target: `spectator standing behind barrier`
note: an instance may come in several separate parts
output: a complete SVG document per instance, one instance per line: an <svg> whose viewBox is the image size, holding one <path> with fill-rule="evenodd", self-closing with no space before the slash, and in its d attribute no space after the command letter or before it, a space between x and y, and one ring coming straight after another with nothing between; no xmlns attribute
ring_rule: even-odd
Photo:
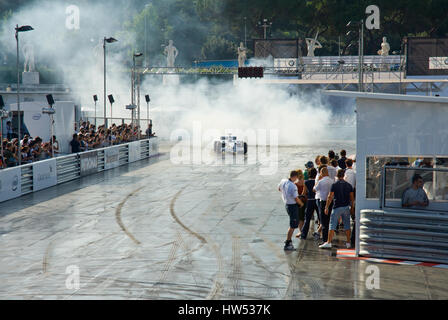
<svg viewBox="0 0 448 320"><path fill-rule="evenodd" d="M336 160L338 161L338 166L342 169L346 169L346 164L345 162L347 158L346 157L346 149L345 151L344 149L340 151L340 155L341 155L340 159Z"/></svg>
<svg viewBox="0 0 448 320"><path fill-rule="evenodd" d="M7 121L6 126L7 139L10 140L13 138L13 129L11 121Z"/></svg>
<svg viewBox="0 0 448 320"><path fill-rule="evenodd" d="M328 170L330 179L333 179L331 180L335 181L337 180L336 175L337 177L337 170L341 168L338 167L338 163L336 159L332 159L330 162L330 163L327 168Z"/></svg>
<svg viewBox="0 0 448 320"><path fill-rule="evenodd" d="M301 169L297 170L296 170L298 174L298 179L295 184L297 188L298 192L299 198L303 203L304 205L299 208L299 223L298 228L299 232L296 236L298 239L301 235L301 230L304 224L305 217L306 203L307 203L306 198L303 194L305 188L305 184L304 175Z"/></svg>
<svg viewBox="0 0 448 320"><path fill-rule="evenodd" d="M329 221L332 208L333 204L329 202L329 213L327 214L324 212L326 207L328 194L330 193L331 187L335 181L329 178L328 171L327 167L323 167L321 170L321 174L313 190L316 192L319 192L319 207L320 217L322 229L322 238L323 242L326 242L328 238Z"/></svg>
<svg viewBox="0 0 448 320"><path fill-rule="evenodd" d="M314 212L319 216L317 201L315 198L315 193L313 190L315 183L315 178L317 174L317 171L314 167L309 170L309 179L305 181L305 187L302 194L307 196L306 208L305 221L303 226L301 230L301 239L306 239L307 237L311 221L313 220Z"/></svg>
<svg viewBox="0 0 448 320"><path fill-rule="evenodd" d="M289 216L290 223L289 224L289 228L287 234L287 238L284 246L284 250L295 250L291 240L294 230L298 227L299 211L299 206L304 206L303 202L299 199L298 195L298 191L296 185L294 184L298 178L298 174L297 171L291 171L289 179L282 179L278 185L278 189L282 194L282 198L285 205L286 210Z"/></svg>
<svg viewBox="0 0 448 320"><path fill-rule="evenodd" d="M402 207L416 209L423 209L429 205L429 200L426 193L423 188L424 183L423 179L420 175L416 174L412 177L412 186L404 191L402 197Z"/></svg>
<svg viewBox="0 0 448 320"><path fill-rule="evenodd" d="M77 153L81 152L80 146L80 142L78 140L78 136L75 132L75 134L73 134L73 138L70 142L70 146L71 146L72 153Z"/></svg>
<svg viewBox="0 0 448 320"><path fill-rule="evenodd" d="M306 168L304 172L304 179L307 180L309 179L309 170L314 167L314 165L312 161L308 161L305 165L305 169Z"/></svg>
<svg viewBox="0 0 448 320"><path fill-rule="evenodd" d="M352 188L355 189L356 187L356 173L352 166L353 166L353 160L351 159L346 159L345 164L346 162L346 168L344 178L344 180L351 184Z"/></svg>
<svg viewBox="0 0 448 320"><path fill-rule="evenodd" d="M353 189L354 197L356 197L356 172L353 168L353 160L351 159L346 159L345 164L346 162L346 167L344 176L344 180L348 182L352 187ZM356 220L354 210L351 216L353 222L353 226L351 234L351 246L354 247L355 245Z"/></svg>
<svg viewBox="0 0 448 320"><path fill-rule="evenodd" d="M330 230L328 238L326 242L319 246L319 248L332 248L332 241L340 216L342 218L346 235L346 248L351 248L350 238L351 240L350 223L350 215L354 213L354 195L352 186L348 182L344 181L344 170L340 169L337 174L338 182L334 183L331 188L331 192L329 193L324 211L326 215L330 215ZM334 207L331 213L330 203L333 203L334 198Z"/></svg>

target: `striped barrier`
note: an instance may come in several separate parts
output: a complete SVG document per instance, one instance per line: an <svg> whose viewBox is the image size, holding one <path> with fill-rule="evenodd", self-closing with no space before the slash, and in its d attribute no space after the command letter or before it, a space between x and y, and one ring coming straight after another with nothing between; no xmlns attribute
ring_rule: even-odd
<svg viewBox="0 0 448 320"><path fill-rule="evenodd" d="M336 258L350 260L361 260L370 262L385 263L387 264L404 265L418 266L433 267L445 269L448 269L448 264L443 264L426 262L422 262L406 260L383 259L379 258L374 258L362 256L356 256L354 249L338 249L337 251Z"/></svg>

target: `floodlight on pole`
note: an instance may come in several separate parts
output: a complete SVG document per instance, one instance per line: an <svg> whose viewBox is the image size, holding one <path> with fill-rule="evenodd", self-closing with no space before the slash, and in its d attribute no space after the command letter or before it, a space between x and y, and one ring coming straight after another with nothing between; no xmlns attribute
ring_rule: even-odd
<svg viewBox="0 0 448 320"><path fill-rule="evenodd" d="M143 53L139 52L134 52L133 55L133 61L132 80L132 94L131 105L135 105L135 86L136 78L135 80L136 66L136 58L139 57L143 56ZM138 118L138 128L140 125L140 106L139 87L139 82L138 84L137 108ZM138 139L140 139L140 129L138 132ZM139 76L137 80L140 80Z"/></svg>
<svg viewBox="0 0 448 320"><path fill-rule="evenodd" d="M20 28L17 24L15 28L15 33L17 52L17 100L18 122L18 156L18 161L20 167L21 163L21 128L20 107L20 85L19 64L19 33L34 30L31 26L27 25L21 26Z"/></svg>
<svg viewBox="0 0 448 320"><path fill-rule="evenodd" d="M104 103L104 121L105 127L107 130L108 126L106 114L106 43L111 43L119 41L115 39L116 38L110 37L108 38L104 37L103 42L103 51L104 65L103 69L104 73L103 75L104 85L104 95L103 99Z"/></svg>

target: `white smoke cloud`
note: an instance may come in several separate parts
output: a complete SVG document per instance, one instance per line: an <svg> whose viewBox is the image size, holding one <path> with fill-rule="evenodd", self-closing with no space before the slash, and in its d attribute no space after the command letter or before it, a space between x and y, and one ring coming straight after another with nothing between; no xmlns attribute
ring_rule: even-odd
<svg viewBox="0 0 448 320"><path fill-rule="evenodd" d="M331 139L334 134L326 129L332 120L332 112L322 103L319 94L292 95L283 86L266 86L250 80L242 80L235 86L232 81L223 82L216 84L203 79L193 83L182 83L182 77L178 86L168 86L163 84L162 76L147 75L143 79L141 90L141 117L146 119L146 105L143 94L149 93L151 97L151 115L156 133L163 137L169 137L171 132L180 128L191 129L193 122L201 122L204 130L217 129L225 135L227 130L263 129L268 130L274 129L279 130L279 143L285 145L309 145L324 139ZM7 26L1 31L0 42L13 53L15 49L14 29L15 25L32 25L36 30L20 34L20 41L34 44L37 68L43 64L64 70L65 83L73 89L84 110L94 110L92 95L97 94L99 99L97 113L100 118L103 114L103 61L102 40L104 36L112 36L118 39L117 43L107 44L107 94L113 94L115 100L113 116L130 118L130 113L124 106L130 103L130 85L131 45L136 35L123 31L123 22L131 17L131 12L105 2L92 3L85 1L80 2L80 30L67 30L66 25L66 9L71 3L51 1L37 1L14 12ZM110 110L109 102L106 109ZM253 62L260 65L258 60Z"/></svg>

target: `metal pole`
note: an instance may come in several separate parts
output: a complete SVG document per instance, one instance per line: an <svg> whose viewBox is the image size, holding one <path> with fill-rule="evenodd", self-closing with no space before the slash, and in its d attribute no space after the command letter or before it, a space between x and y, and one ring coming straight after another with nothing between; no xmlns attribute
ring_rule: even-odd
<svg viewBox="0 0 448 320"><path fill-rule="evenodd" d="M104 76L104 121L105 129L109 128L108 127L107 119L106 114L106 37L104 37L103 44L103 51L104 61L104 65L103 69L104 73L103 78Z"/></svg>
<svg viewBox="0 0 448 320"><path fill-rule="evenodd" d="M147 67L148 65L147 60L146 56L147 58L147 14L145 11L145 23L144 38L145 36L144 45L145 62L145 66Z"/></svg>
<svg viewBox="0 0 448 320"><path fill-rule="evenodd" d="M95 130L97 126L97 118L96 120L97 116L97 103L98 102L94 101L95 105L95 117L94 121L95 125Z"/></svg>
<svg viewBox="0 0 448 320"><path fill-rule="evenodd" d="M362 92L362 72L361 49L361 30L361 26L358 30L358 91L361 92Z"/></svg>
<svg viewBox="0 0 448 320"><path fill-rule="evenodd" d="M247 18L245 16L244 19L244 38L245 48L247 48L247 30L246 26L247 22Z"/></svg>
<svg viewBox="0 0 448 320"><path fill-rule="evenodd" d="M140 141L140 74L138 71L137 76L137 98L138 116L138 121L137 126L138 134L138 138Z"/></svg>
<svg viewBox="0 0 448 320"><path fill-rule="evenodd" d="M3 169L4 161L3 153L4 155L3 148L3 138L4 140L3 133L3 128L2 123L3 125L3 114L0 114L0 134L1 138L0 145L1 143L0 149L1 147L1 153L2 167L0 169ZM2 109L0 109L1 110L0 112L4 110Z"/></svg>
<svg viewBox="0 0 448 320"><path fill-rule="evenodd" d="M364 77L363 66L364 68L363 57L364 53L363 52L364 34L364 21L362 18L361 23L361 91L364 91L363 82L364 84Z"/></svg>
<svg viewBox="0 0 448 320"><path fill-rule="evenodd" d="M21 127L20 108L20 95L19 97L20 92L20 88L19 63L19 40L18 25L16 25L16 33L17 53L17 100L18 120L18 153L19 167L21 164Z"/></svg>
<svg viewBox="0 0 448 320"><path fill-rule="evenodd" d="M150 120L149 113L149 102L147 102L147 126L149 127Z"/></svg>
<svg viewBox="0 0 448 320"><path fill-rule="evenodd" d="M53 114L50 115L51 125L51 142L52 158L54 158L54 127L53 127L54 125Z"/></svg>

